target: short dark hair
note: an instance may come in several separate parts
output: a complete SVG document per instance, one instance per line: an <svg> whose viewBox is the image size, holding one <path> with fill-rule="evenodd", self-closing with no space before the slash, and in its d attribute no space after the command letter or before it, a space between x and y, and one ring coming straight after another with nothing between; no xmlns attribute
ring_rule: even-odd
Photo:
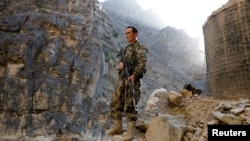
<svg viewBox="0 0 250 141"><path fill-rule="evenodd" d="M134 33L138 33L138 31L136 27L132 26L128 26L125 28L132 28L132 32Z"/></svg>

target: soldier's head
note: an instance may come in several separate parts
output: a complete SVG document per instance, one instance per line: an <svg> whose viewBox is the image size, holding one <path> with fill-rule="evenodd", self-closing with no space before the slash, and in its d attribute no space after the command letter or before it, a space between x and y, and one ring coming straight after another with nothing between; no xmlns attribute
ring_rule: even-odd
<svg viewBox="0 0 250 141"><path fill-rule="evenodd" d="M138 31L135 27L131 26L127 26L125 31L125 35L127 40L130 44L134 43L137 39L138 33Z"/></svg>

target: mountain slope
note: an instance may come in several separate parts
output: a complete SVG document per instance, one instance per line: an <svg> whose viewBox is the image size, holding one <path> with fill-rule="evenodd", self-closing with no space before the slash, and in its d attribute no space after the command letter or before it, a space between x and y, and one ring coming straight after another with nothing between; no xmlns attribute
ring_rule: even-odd
<svg viewBox="0 0 250 141"><path fill-rule="evenodd" d="M197 48L199 48L199 44L197 39L191 38L182 30L178 30L173 27L166 27L159 29L159 26L152 24L158 23L157 20L158 19L156 15L151 19L147 20L147 22L139 19L142 17L151 17L148 15L154 15L154 13L143 11L139 4L134 0L107 0L102 3L102 7L105 12L109 16L111 21L114 28L123 39L124 44L126 44L125 38L123 34L125 27L129 25L132 25L137 27L139 31L139 35L138 40L145 44L149 48L149 52L147 70L148 70L145 76L142 81L142 89L143 93L145 93L142 97L141 103L139 104L142 109L145 105L145 101L152 92L156 89L164 87L169 90L173 90L177 91L183 87L186 83L190 83L206 92L206 77L203 75L199 76L201 74L205 72L204 63L204 53ZM198 75L199 77L193 77Z"/></svg>

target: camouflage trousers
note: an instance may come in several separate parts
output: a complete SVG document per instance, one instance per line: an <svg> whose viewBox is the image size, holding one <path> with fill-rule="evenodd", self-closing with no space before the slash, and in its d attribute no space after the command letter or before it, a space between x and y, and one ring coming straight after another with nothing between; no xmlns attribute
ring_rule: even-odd
<svg viewBox="0 0 250 141"><path fill-rule="evenodd" d="M133 103L133 99L130 92L127 78L125 81L124 79L122 80L119 79L111 98L110 107L111 114L110 112L110 114L112 119L115 120L122 120L123 113L126 118L127 116L128 121L136 121L137 119L137 111L136 111ZM134 93L135 103L137 104L140 98L140 87L141 85L140 80L136 80L134 83Z"/></svg>

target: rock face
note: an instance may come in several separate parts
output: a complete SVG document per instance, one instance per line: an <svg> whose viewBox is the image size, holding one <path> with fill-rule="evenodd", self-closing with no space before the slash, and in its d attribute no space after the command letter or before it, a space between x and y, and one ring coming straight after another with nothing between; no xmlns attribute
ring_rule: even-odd
<svg viewBox="0 0 250 141"><path fill-rule="evenodd" d="M97 0L76 0L72 1L64 0L27 0L23 1L17 0L0 0L0 18L0 89L0 135L30 136L47 135L55 135L55 139L62 135L69 137L76 137L84 139L93 138L92 134L98 135L103 132L98 130L95 121L102 120L101 112L105 111L105 107L98 109L101 103L99 99L101 95L102 86L100 83L103 79L104 74L107 73L107 65L104 61L106 58L102 46L102 40L97 40L98 36L107 42L112 40L111 28L105 20L107 19L106 15L99 11ZM100 21L105 22L105 24L98 23ZM101 31L106 36L100 35ZM108 42L105 47L109 46Z"/></svg>
<svg viewBox="0 0 250 141"><path fill-rule="evenodd" d="M249 62L250 40L249 30L250 26L249 19L250 21L250 14L248 9L250 8L250 2L247 0L231 0L211 15L203 26L204 37L205 41L205 47L207 66L207 77L208 93L215 97L227 99L240 97L245 98L250 98L249 93L250 90L248 85L250 81L249 76ZM228 94L230 93L237 93L236 95Z"/></svg>

